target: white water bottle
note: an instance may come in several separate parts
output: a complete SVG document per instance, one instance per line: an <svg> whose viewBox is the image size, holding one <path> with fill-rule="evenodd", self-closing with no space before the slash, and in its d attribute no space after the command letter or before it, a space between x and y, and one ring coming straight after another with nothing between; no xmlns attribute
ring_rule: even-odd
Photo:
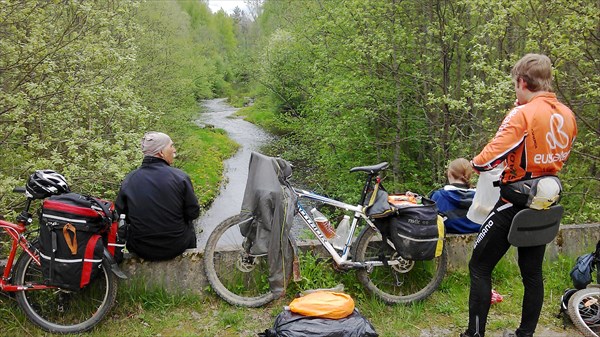
<svg viewBox="0 0 600 337"><path fill-rule="evenodd" d="M344 215L336 230L336 235L334 239L332 240L332 244L336 250L337 249L342 250L346 244L346 240L349 234L350 226L350 220L349 222L350 217L348 215Z"/></svg>
<svg viewBox="0 0 600 337"><path fill-rule="evenodd" d="M124 214L120 214L118 224L118 228L120 228L124 226L125 225L125 221L126 215Z"/></svg>

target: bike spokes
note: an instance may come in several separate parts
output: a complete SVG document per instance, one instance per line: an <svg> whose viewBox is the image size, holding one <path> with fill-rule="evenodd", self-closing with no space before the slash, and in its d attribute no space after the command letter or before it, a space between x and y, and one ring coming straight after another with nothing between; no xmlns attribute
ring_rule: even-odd
<svg viewBox="0 0 600 337"><path fill-rule="evenodd" d="M108 262L103 262L101 270L98 276L84 288L77 291L69 291L58 288L50 288L39 290L27 290L16 293L17 301L31 321L47 331L61 333L77 333L89 330L101 321L113 305L116 297L117 287L116 277L109 270ZM28 254L24 253L19 259L16 266L16 283L22 285L39 285L44 284L44 279L40 268Z"/></svg>
<svg viewBox="0 0 600 337"><path fill-rule="evenodd" d="M382 239L381 234L371 228L367 228L358 236L355 257L358 262L377 261L387 261L383 265L361 270L357 274L361 282L368 290L389 303L406 303L424 299L437 289L445 273L446 267L446 258L445 251L440 257L426 261L413 261L402 258L386 243Z"/></svg>

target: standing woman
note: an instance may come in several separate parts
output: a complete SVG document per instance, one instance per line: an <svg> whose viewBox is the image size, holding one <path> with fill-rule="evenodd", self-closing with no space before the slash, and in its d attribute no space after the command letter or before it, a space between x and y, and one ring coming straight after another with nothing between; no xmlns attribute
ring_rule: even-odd
<svg viewBox="0 0 600 337"><path fill-rule="evenodd" d="M516 63L511 71L511 75L517 99L516 106L505 117L495 136L471 162L476 171L487 171L504 162L505 166L500 183L500 199L487 217L475 242L469 266L470 275L469 320L468 329L460 336L469 337L484 336L490 301L492 271L510 246L507 237L512 220L519 211L526 208L527 194L526 188L538 180L544 179L551 180L562 168L569 155L577 133L575 117L569 108L557 100L556 96L552 91L552 65L548 56L537 54L527 54ZM527 247L518 247L518 262L524 287L524 292L520 325L514 333L505 331L504 336L530 337L534 334L539 318L543 302L544 286L542 275L542 266L546 245ZM557 200L560 192L560 186L557 182L554 191L555 195L553 200Z"/></svg>

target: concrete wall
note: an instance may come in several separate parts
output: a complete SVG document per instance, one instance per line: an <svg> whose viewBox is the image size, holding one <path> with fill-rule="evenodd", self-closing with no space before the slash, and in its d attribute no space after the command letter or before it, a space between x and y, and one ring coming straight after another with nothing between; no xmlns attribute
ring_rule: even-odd
<svg viewBox="0 0 600 337"><path fill-rule="evenodd" d="M545 258L551 260L556 259L559 254L570 257L576 257L585 253L592 252L595 248L596 243L600 240L600 224L586 224L584 225L562 225L557 236L554 241L547 245ZM476 234L465 235L447 234L448 269L453 270L467 267L473 245L476 238Z"/></svg>
<svg viewBox="0 0 600 337"><path fill-rule="evenodd" d="M208 283L205 277L203 259L203 251L196 249L188 249L181 255L172 260L156 262L152 262L144 260L132 254L126 253L121 268L130 278L124 282L140 282L145 284L149 287L163 287L172 293L176 293L189 292L198 294L202 294Z"/></svg>
<svg viewBox="0 0 600 337"><path fill-rule="evenodd" d="M204 275L203 262L203 251L198 249L190 249L180 256L172 260L160 262L149 262L127 253L121 268L131 277L127 282L142 282L151 287L163 287L172 293L189 292L202 295L208 283ZM563 225L554 241L547 246L546 258L551 260L556 258L559 254L570 257L575 257L593 251L600 237L600 224L588 224L584 225ZM476 235L462 235L448 234L446 244L449 259L448 270L466 269ZM313 242L302 242L298 244L304 249L324 252Z"/></svg>

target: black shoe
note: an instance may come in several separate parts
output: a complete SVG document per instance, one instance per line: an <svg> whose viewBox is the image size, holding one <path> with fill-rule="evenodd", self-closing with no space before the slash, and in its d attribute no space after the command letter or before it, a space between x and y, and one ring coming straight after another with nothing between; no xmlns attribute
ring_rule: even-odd
<svg viewBox="0 0 600 337"><path fill-rule="evenodd" d="M460 333L459 337L478 337L481 335L477 334L473 335L469 333L466 330L464 333Z"/></svg>
<svg viewBox="0 0 600 337"><path fill-rule="evenodd" d="M517 329L517 331L513 332L511 332L507 330L504 331L503 336L504 337L533 337L533 334L528 334L521 332Z"/></svg>

